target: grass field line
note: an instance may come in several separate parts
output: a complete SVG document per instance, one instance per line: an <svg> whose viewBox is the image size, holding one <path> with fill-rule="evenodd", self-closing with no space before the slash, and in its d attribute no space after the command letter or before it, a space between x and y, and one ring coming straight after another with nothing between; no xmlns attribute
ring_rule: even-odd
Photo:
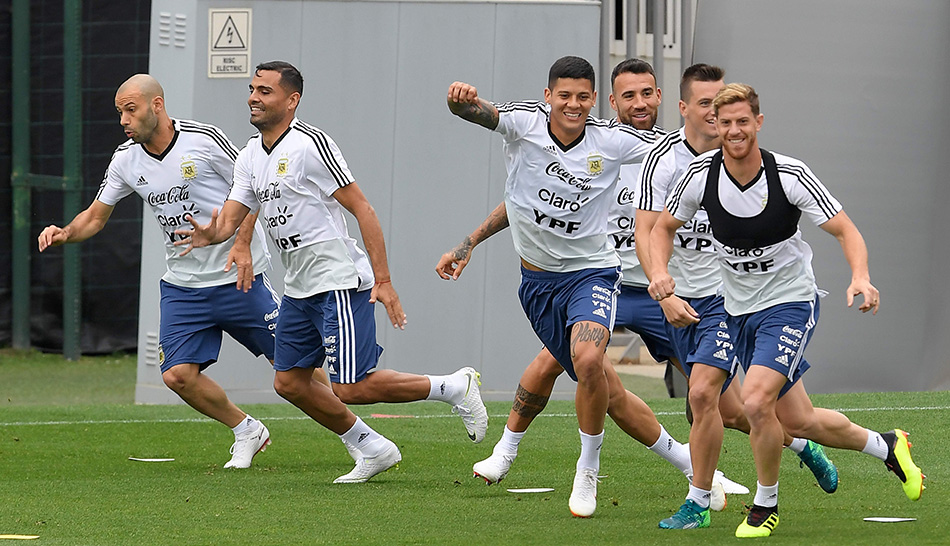
<svg viewBox="0 0 950 546"><path fill-rule="evenodd" d="M23 426L91 425L132 424L194 423L213 422L211 418L201 417L193 418L139 419L71 420L0 422L0 427ZM884 406L864 408L829 408L843 413L854 412L914 411L927 410L950 410L950 406ZM441 419L446 418L453 419L458 418L452 414L436 415L410 415L360 416L364 419L411 418L427 419L434 418ZM310 420L309 416L304 415L294 416L257 416L264 421L287 421ZM543 413L538 417L555 418L576 418L576 413ZM659 411L654 414L660 416L670 416L683 415L684 411ZM509 414L496 414L489 417L496 419L507 418Z"/></svg>

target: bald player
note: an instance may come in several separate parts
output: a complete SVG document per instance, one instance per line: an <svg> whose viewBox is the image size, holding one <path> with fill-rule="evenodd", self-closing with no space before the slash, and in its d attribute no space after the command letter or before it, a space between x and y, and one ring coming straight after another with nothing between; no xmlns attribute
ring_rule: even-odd
<svg viewBox="0 0 950 546"><path fill-rule="evenodd" d="M253 354L273 361L275 328L278 312L278 301L264 272L271 266L261 227L255 225L256 215L249 216L228 244L199 250L182 257L172 244L179 238L174 231L192 217L204 222L210 220L212 210L223 205L229 191L233 167L238 150L221 130L211 125L168 117L161 84L150 75L138 73L118 88L114 103L127 139L116 149L93 203L63 228L51 224L37 237L41 253L52 246L85 241L104 228L118 200L136 192L151 208L163 233L167 269L161 280L159 360L164 383L195 410L231 428L236 436L226 468L248 468L254 456L270 443L268 428L232 403L221 386L203 372L217 360L223 332L227 332Z"/></svg>

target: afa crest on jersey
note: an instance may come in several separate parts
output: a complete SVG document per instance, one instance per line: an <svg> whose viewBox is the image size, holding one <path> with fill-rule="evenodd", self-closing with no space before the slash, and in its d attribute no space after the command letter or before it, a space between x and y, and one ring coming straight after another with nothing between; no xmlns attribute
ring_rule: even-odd
<svg viewBox="0 0 950 546"><path fill-rule="evenodd" d="M181 164L181 175L183 180L194 180L197 176L197 167L194 161L189 159L185 159Z"/></svg>
<svg viewBox="0 0 950 546"><path fill-rule="evenodd" d="M602 173L604 168L604 162L603 157L599 154L589 154L587 160L587 171L590 175L594 176L598 175Z"/></svg>
<svg viewBox="0 0 950 546"><path fill-rule="evenodd" d="M280 158L277 163L277 168L276 172L277 176L282 177L286 176L288 173L289 158L285 157Z"/></svg>

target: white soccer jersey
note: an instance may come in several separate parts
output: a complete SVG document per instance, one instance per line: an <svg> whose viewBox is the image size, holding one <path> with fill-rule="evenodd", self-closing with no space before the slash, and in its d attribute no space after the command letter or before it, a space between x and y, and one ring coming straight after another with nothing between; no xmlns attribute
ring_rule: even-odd
<svg viewBox="0 0 950 546"><path fill-rule="evenodd" d="M608 215L608 223L609 241L620 258L623 277L623 284L627 285L644 287L648 286L649 282L637 256L634 232L635 228L634 188L639 176L643 163L621 165L620 176L615 189L615 198L611 203ZM667 134L664 130L655 126L651 132L655 138Z"/></svg>
<svg viewBox="0 0 950 546"><path fill-rule="evenodd" d="M726 310L734 316L756 312L781 303L814 301L817 287L811 263L812 251L798 230L791 238L766 247L750 249L735 249L716 242L723 280ZM834 217L843 208L805 164L794 158L773 153L783 189L789 202L800 209L816 225L820 225ZM731 215L746 218L758 215L765 207L769 197L764 167L756 180L741 188L721 166L718 188L718 197L724 209ZM706 185L706 177L714 152L702 155L689 165L685 174L669 197L666 205L675 218L681 221L688 221L700 208Z"/></svg>
<svg viewBox="0 0 950 546"><path fill-rule="evenodd" d="M375 281L369 260L348 233L342 205L332 196L335 191L355 181L335 141L322 131L295 118L288 129L275 143L271 149L266 149L259 133L251 137L235 163L233 188L228 198L248 206L252 211L261 210L260 219L279 249L282 262L285 268L285 294L296 299L334 290L373 288Z"/></svg>
<svg viewBox="0 0 950 546"><path fill-rule="evenodd" d="M234 161L238 154L237 149L218 127L187 120L173 120L176 135L162 155L151 154L141 145L128 140L116 149L96 197L98 201L111 206L134 192L149 204L163 232L167 269L162 280L178 286L198 288L237 282L237 268L224 272L228 254L233 243L233 238L224 244L196 249L184 256L179 255L184 248L174 246L174 242L184 237L175 234L176 229L192 227L185 217L191 215L201 224L209 223L213 209L221 209L230 189ZM270 268L270 259L260 226L256 224L251 244L254 272L263 272Z"/></svg>
<svg viewBox="0 0 950 546"><path fill-rule="evenodd" d="M619 265L619 259L607 237L607 216L621 164L641 162L655 137L628 126L588 117L584 133L578 140L563 147L549 133L549 107L544 102L528 101L495 105L500 115L496 130L503 135L508 175L505 199L515 249L523 259L537 267L551 272L567 272L590 268L613 267Z"/></svg>
<svg viewBox="0 0 950 546"><path fill-rule="evenodd" d="M695 298L715 295L722 283L721 274L711 229L705 209L701 209L674 235L674 250L667 269L676 283L676 293L684 297ZM638 209L659 212L663 210L667 197L697 155L685 140L685 129L681 128L657 141L645 159L636 187L634 198Z"/></svg>

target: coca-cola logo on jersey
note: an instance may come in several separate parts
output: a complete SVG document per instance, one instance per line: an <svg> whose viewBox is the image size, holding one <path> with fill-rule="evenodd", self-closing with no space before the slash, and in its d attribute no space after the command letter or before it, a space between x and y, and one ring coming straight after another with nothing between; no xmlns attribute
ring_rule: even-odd
<svg viewBox="0 0 950 546"><path fill-rule="evenodd" d="M556 161L551 163L546 167L545 172L547 175L555 177L566 183L583 191L591 189L591 185L590 184L591 178L579 178L575 176L569 171L563 167Z"/></svg>
<svg viewBox="0 0 950 546"><path fill-rule="evenodd" d="M634 203L634 191L629 189L628 187L623 187L620 191L618 195L617 202L620 205L629 205Z"/></svg>
<svg viewBox="0 0 950 546"><path fill-rule="evenodd" d="M189 198L188 184L184 185L176 186L171 187L167 192L158 193L150 192L146 200L152 206L158 206L176 203Z"/></svg>

